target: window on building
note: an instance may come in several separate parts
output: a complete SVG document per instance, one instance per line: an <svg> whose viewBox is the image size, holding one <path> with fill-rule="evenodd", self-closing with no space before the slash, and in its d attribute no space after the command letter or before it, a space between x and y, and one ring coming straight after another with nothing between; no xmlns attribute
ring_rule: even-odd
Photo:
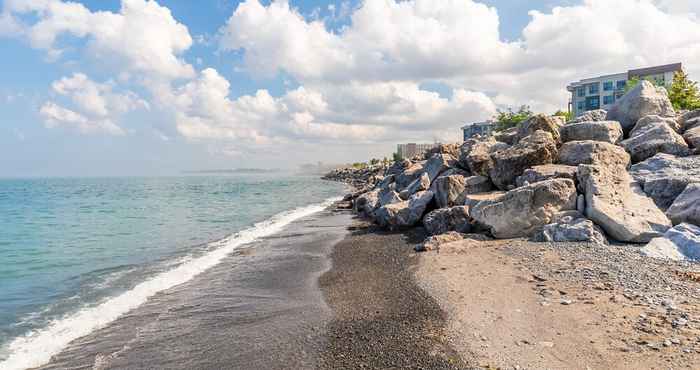
<svg viewBox="0 0 700 370"><path fill-rule="evenodd" d="M594 84L589 84L588 87L589 94L598 94L599 90L599 83L592 83Z"/></svg>
<svg viewBox="0 0 700 370"><path fill-rule="evenodd" d="M615 99L613 95L605 95L603 98L603 104L605 105L609 105L614 103Z"/></svg>
<svg viewBox="0 0 700 370"><path fill-rule="evenodd" d="M585 87L582 86L577 88L577 96L580 97L584 97L585 95Z"/></svg>
<svg viewBox="0 0 700 370"><path fill-rule="evenodd" d="M580 112L584 111L585 109L584 101L579 101L577 105L577 111Z"/></svg>
<svg viewBox="0 0 700 370"><path fill-rule="evenodd" d="M616 84L618 86L616 86L618 90L624 90L624 89L626 86L627 81L623 80L618 80Z"/></svg>
<svg viewBox="0 0 700 370"><path fill-rule="evenodd" d="M600 107L600 97L598 96L590 96L586 98L585 105L586 110L592 110L599 109Z"/></svg>
<svg viewBox="0 0 700 370"><path fill-rule="evenodd" d="M605 81L603 85L603 90L606 91L612 91L613 89L613 82L611 81Z"/></svg>

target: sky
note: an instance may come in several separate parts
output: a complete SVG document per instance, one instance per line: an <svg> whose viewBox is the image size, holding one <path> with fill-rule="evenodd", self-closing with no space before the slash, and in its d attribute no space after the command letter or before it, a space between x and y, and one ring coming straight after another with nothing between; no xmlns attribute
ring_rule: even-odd
<svg viewBox="0 0 700 370"><path fill-rule="evenodd" d="M700 79L700 2L695 0L347 0L332 1L312 0L158 0L0 0L0 177L174 175L190 170L241 168L292 168L307 162L344 163L391 156L398 142L459 141L461 125L490 118L500 109L528 104L534 111L552 113L568 106L567 82L652 65L681 62L692 78Z"/></svg>

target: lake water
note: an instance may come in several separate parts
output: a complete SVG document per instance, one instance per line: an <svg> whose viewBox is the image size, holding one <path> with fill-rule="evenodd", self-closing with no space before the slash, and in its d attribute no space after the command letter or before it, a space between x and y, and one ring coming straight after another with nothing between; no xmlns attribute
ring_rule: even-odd
<svg viewBox="0 0 700 370"><path fill-rule="evenodd" d="M333 198L343 194L344 186L307 176L264 175L190 176L163 178L117 178L0 180L0 368L20 368L40 365L74 339L90 333L143 303L155 293L185 282L218 263L236 248L277 231L294 220L319 211Z"/></svg>

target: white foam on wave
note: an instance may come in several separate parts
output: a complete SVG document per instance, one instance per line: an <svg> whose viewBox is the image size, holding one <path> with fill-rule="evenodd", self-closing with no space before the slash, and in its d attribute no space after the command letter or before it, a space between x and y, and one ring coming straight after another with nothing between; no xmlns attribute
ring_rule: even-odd
<svg viewBox="0 0 700 370"><path fill-rule="evenodd" d="M86 307L75 313L52 322L44 328L15 339L8 346L10 354L5 361L0 362L0 369L9 370L32 368L48 363L53 355L57 354L71 342L107 325L129 311L145 303L148 298L162 291L186 282L208 269L218 264L233 251L239 247L280 231L287 225L294 221L321 211L340 198L331 198L320 204L311 205L278 214L267 220L256 224L252 227L239 232L221 241L221 246L201 256L190 259L174 268L159 274L139 284L132 289L92 307Z"/></svg>

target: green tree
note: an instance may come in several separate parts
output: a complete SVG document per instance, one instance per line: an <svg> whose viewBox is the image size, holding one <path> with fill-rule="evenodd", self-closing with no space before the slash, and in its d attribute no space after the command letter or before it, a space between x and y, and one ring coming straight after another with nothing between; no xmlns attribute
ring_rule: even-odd
<svg viewBox="0 0 700 370"><path fill-rule="evenodd" d="M691 81L686 73L682 70L674 73L673 81L669 90L669 98L675 109L682 110L691 110L700 108L700 95L696 81Z"/></svg>
<svg viewBox="0 0 700 370"><path fill-rule="evenodd" d="M640 79L639 77L633 77L627 81L625 86L624 91L625 94L631 90L637 85L639 84L641 80Z"/></svg>
<svg viewBox="0 0 700 370"><path fill-rule="evenodd" d="M531 117L533 113L528 105L523 105L516 111L509 107L507 110L497 110L497 113L494 118L497 124L496 126L496 130L499 131L505 130L509 128L514 127Z"/></svg>
<svg viewBox="0 0 700 370"><path fill-rule="evenodd" d="M553 114L555 115L553 116L560 116L564 117L566 122L572 120L573 116L572 112L567 112L560 110L559 110Z"/></svg>

